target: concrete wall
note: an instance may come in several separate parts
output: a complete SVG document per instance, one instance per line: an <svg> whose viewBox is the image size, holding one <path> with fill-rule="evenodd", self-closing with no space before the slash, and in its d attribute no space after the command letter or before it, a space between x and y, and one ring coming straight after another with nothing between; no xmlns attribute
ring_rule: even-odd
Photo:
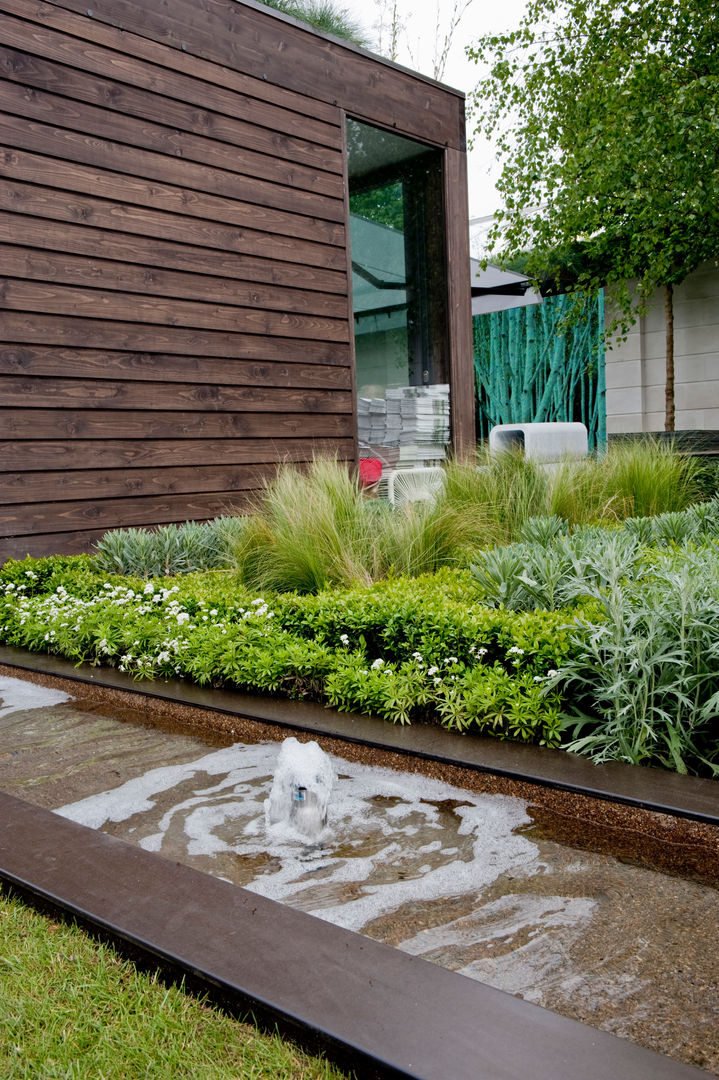
<svg viewBox="0 0 719 1080"><path fill-rule="evenodd" d="M719 260L703 264L674 290L674 301L676 430L719 430ZM606 401L608 434L664 430L665 353L665 332L664 291L659 289L648 312L632 328L627 341L606 350Z"/></svg>

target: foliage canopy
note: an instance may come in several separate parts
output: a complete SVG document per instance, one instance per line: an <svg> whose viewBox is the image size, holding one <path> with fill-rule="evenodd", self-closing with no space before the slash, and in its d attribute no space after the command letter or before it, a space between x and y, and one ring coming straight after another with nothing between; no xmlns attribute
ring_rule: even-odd
<svg viewBox="0 0 719 1080"><path fill-rule="evenodd" d="M490 238L504 260L528 250L528 270L537 277L572 262L575 288L592 290L614 282L626 330L632 301L625 281L638 279L640 296L646 297L656 286L677 284L701 262L719 254L719 9L703 0L531 0L517 30L484 37L467 53L487 69L474 94L474 105L481 116L476 131L490 137L505 165L498 185L505 207L498 215Z"/></svg>

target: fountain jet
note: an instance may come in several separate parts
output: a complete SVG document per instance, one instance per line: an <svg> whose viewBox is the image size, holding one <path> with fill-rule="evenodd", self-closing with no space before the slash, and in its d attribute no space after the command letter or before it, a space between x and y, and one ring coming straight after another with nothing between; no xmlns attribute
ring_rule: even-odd
<svg viewBox="0 0 719 1080"><path fill-rule="evenodd" d="M317 839L326 826L328 803L335 776L329 757L314 740L302 744L293 736L283 741L279 754L271 790L266 807L267 819L270 825L282 823L290 826L304 837L311 840Z"/></svg>

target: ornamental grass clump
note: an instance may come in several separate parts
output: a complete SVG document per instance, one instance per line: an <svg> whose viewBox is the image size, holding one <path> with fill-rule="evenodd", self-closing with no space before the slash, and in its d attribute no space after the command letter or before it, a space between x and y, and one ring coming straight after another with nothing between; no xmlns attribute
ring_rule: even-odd
<svg viewBox="0 0 719 1080"><path fill-rule="evenodd" d="M699 468L695 459L679 453L672 444L649 438L611 444L606 452L590 458L563 462L552 474L549 495L548 511L566 519L573 524L618 522L630 517L643 517L684 510L700 497Z"/></svg>
<svg viewBox="0 0 719 1080"><path fill-rule="evenodd" d="M493 543L505 543L515 538L528 519L547 512L549 487L548 475L541 467L518 452L491 453L484 447L474 460L451 461L447 464L445 484L441 502L455 513L464 517L474 547L483 547Z"/></svg>
<svg viewBox="0 0 719 1080"><path fill-rule="evenodd" d="M483 509L477 505L459 506L444 498L403 504L394 508L384 501L367 498L345 464L335 460L317 458L304 470L285 466L267 483L249 517L246 529L232 552L239 576L248 587L283 591L316 592L327 587L365 585L390 577L405 575L416 576L459 561L462 551L482 533Z"/></svg>

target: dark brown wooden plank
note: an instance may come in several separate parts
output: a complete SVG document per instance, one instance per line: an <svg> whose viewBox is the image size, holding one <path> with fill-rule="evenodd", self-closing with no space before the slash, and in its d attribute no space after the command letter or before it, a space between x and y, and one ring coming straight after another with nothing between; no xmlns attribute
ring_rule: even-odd
<svg viewBox="0 0 719 1080"><path fill-rule="evenodd" d="M350 222L350 208L349 159L347 141L348 137L347 128L347 117L343 110L342 117L343 147L343 169L345 212L345 221ZM350 337L349 364L352 381L351 390L355 403L357 400L357 379L356 346L354 330L354 317L350 316L353 332ZM350 312L354 313L353 284L352 255L349 242L346 247L347 289L348 308ZM359 466L359 446L357 412L355 407L353 431L353 463L357 469Z"/></svg>
<svg viewBox="0 0 719 1080"><path fill-rule="evenodd" d="M318 122L313 113L317 103L306 100L305 107L310 113L300 119L303 99L294 95L292 112L270 101L257 99L182 73L62 33L48 27L46 20L40 25L0 14L0 35L6 44L33 55L56 61L92 75L108 77L127 86L149 91L177 103L184 102L203 111L197 117L208 116L213 134L232 142L240 138L238 145L331 173L341 173L341 159L336 121L331 125ZM7 0L11 5L29 13L31 5L25 0ZM300 124L308 133L303 139L296 134ZM89 21L72 16L85 29ZM32 4L32 11L48 6ZM266 92L264 83L259 89Z"/></svg>
<svg viewBox="0 0 719 1080"><path fill-rule="evenodd" d="M354 444L352 439L277 438L189 439L122 439L16 440L0 443L0 460L6 470L23 471L27 477L34 471L87 469L92 470L178 467L188 465L195 467L223 464L245 464L279 462L309 461L315 456L336 456L341 460L353 459Z"/></svg>
<svg viewBox="0 0 719 1080"><path fill-rule="evenodd" d="M47 95L33 92L29 101L22 87L0 81L0 109L8 110L5 115L0 114L0 140L6 145L41 153L65 161L101 168L129 179L151 181L144 187L154 192L153 181L183 192L185 201L191 198L194 211L204 217L331 245L342 245L344 241L343 207L339 200L296 189L271 184L212 166L206 166L174 156L169 143L164 140L164 153L101 137L103 132L114 131L126 125L116 123L118 114L90 117L90 107L49 101ZM175 155L181 154L183 140L190 137L182 135L176 139ZM151 204L164 206L164 194L161 200ZM134 121L141 128L148 127L146 123ZM74 128L59 125L73 122Z"/></svg>
<svg viewBox="0 0 719 1080"><path fill-rule="evenodd" d="M474 367L471 298L470 265L466 155L452 149L445 151L445 209L448 288L448 328L451 384L450 399L452 443L454 453L461 457L473 454L476 448L474 393L468 392L474 385Z"/></svg>
<svg viewBox="0 0 719 1080"><path fill-rule="evenodd" d="M97 470L69 470L25 473L11 471L0 473L0 504L55 502L71 500L93 500L121 497L156 496L162 497L179 494L245 491L259 488L263 479L275 474L276 464L256 464L194 467L149 468Z"/></svg>
<svg viewBox="0 0 719 1080"><path fill-rule="evenodd" d="M319 316L258 310L156 296L149 296L97 288L84 289L47 282L5 277L0 279L0 305L8 311L34 311L51 314L115 320L239 333L287 337L317 341L347 342L349 335L347 321L326 319Z"/></svg>
<svg viewBox="0 0 719 1080"><path fill-rule="evenodd" d="M68 377L88 380L111 379L122 381L160 382L164 385L177 382L230 386L298 387L343 390L352 390L351 372L348 367L306 364L297 356L287 357L288 362L267 363L208 357L186 357L149 353L125 353L117 351L85 349L76 350L47 346L16 346L0 344L0 373L8 375Z"/></svg>
<svg viewBox="0 0 719 1080"><path fill-rule="evenodd" d="M277 18L275 13L227 0L173 0L172 5L151 0L99 0L93 3L92 19L124 28L175 49L215 61L268 82L343 107L358 116L430 142L464 149L464 96L362 52L316 34L297 25ZM87 11L85 0L56 0L59 7L82 13Z"/></svg>
<svg viewBox="0 0 719 1080"><path fill-rule="evenodd" d="M47 252L19 245L19 240L27 244L29 236L59 246L61 242L56 229L49 229L46 222L32 221L33 227L26 232L19 221L13 230L12 215L0 215L0 268L7 277L138 294L222 305L224 310L236 309L241 321L243 308L279 312L296 314L299 319L311 319L310 327L330 325L326 308L330 307L335 318L347 327L347 302L335 295L324 298L317 293L206 276L193 272L181 272L117 261L102 256L91 259L71 252L77 251L67 236L65 250ZM106 242L99 246L107 256L116 254ZM324 306L325 311L308 313L311 306ZM81 242L85 229L77 229ZM327 335L319 329L316 336L323 338ZM222 317L216 325L222 326Z"/></svg>
<svg viewBox="0 0 719 1080"><path fill-rule="evenodd" d="M35 343L80 348L104 348L138 353L148 351L148 346L159 353L265 361L286 361L289 356L306 363L348 366L348 345L339 343L194 330L177 327L157 325L150 331L147 325L0 310L0 340L15 344Z"/></svg>
<svg viewBox="0 0 719 1080"><path fill-rule="evenodd" d="M98 500L85 500L40 504L22 504L0 507L0 536L17 536L55 531L59 533L101 528L108 529L141 525L146 526L190 520L201 520L234 512L247 502L248 492L219 492Z"/></svg>
<svg viewBox="0 0 719 1080"><path fill-rule="evenodd" d="M82 405L101 410L112 409L134 410L151 407L158 412L196 410L201 412L334 413L352 413L354 403L351 394L345 391L256 386L250 387L234 387L180 383L118 382L110 380L87 380L44 377L0 376L0 400L6 408L41 408L74 410Z"/></svg>
<svg viewBox="0 0 719 1080"><path fill-rule="evenodd" d="M97 227L150 236L255 256L278 262L284 261L308 267L306 288L312 287L312 267L346 273L345 248L229 224L217 206L218 200L206 195L196 200L190 192L107 171L0 146L0 165L6 180L21 180L27 184L0 184L0 208L68 221L86 222ZM220 216L218 221L211 219L208 199Z"/></svg>
<svg viewBox="0 0 719 1080"><path fill-rule="evenodd" d="M217 140L45 91L33 85L31 71L23 71L16 82L0 81L0 106L19 118L41 122L97 139L91 160L115 169L121 159L127 172L165 181L173 180L193 190L217 193L230 198L313 217L320 221L342 221L341 180L331 175L331 183L325 183L323 174L269 155L259 155ZM9 57L0 48L0 75ZM45 63L30 57L25 57L27 67ZM39 74L34 81L41 82Z"/></svg>
<svg viewBox="0 0 719 1080"><path fill-rule="evenodd" d="M62 410L29 408L19 409L0 408L0 439L60 439L64 438L111 439L135 439L264 438L273 437L279 440L290 437L315 438L346 438L352 435L353 421L351 414L315 414L291 413L157 412L150 410L118 411L90 409Z"/></svg>
<svg viewBox="0 0 719 1080"><path fill-rule="evenodd" d="M241 100L234 103L234 116L209 111L206 100L199 102L201 109L188 104L184 97L172 97L132 86L93 73L91 77L84 66L77 70L71 66L83 61L67 37L62 64L29 53L28 24L3 18L0 29L3 40L13 39L18 48L0 47L0 73L8 80L136 118L154 122L143 129L144 141L159 123L157 150L171 133L181 146L182 156L282 184L317 192L335 198L342 198L341 154L286 135L279 139L276 130L257 126L237 115L242 106ZM113 137L119 141L133 141L121 137L124 120L116 116L112 122ZM58 34L45 34L56 46ZM180 84L174 92L180 95L186 87ZM153 140L135 144L154 146ZM177 132L186 133L184 138L177 140ZM304 164L302 158L311 158L310 164Z"/></svg>
<svg viewBox="0 0 719 1080"><path fill-rule="evenodd" d="M141 58L164 68L208 83L208 96L218 92L218 87L246 97L255 109L266 108L265 120L257 118L257 122L272 127L274 117L278 117L278 131L296 131L298 123L296 113L302 114L304 137L330 147L339 148L341 141L337 125L337 109L313 97L307 98L277 86L267 81L165 46L124 28L111 26L86 17L87 9L79 8L79 14L64 10L55 3L47 3L42 0L3 0L3 9L36 23L68 33L77 39L78 53L90 42L118 51L117 62L121 66L128 58ZM283 126L284 114L295 119L287 127Z"/></svg>
<svg viewBox="0 0 719 1080"><path fill-rule="evenodd" d="M12 209L0 212L0 239L10 243L23 243L48 250L72 251L98 258L111 258L145 266L175 269L200 275L230 278L241 286L250 283L277 285L277 290L258 290L258 294L269 308L271 297L287 297L284 310L300 310L342 318L348 310L345 294L347 277L343 272L255 257L237 251L182 243L170 238L177 220L167 215L141 211L139 220L127 208L98 200L81 200L65 192L21 183L0 185L0 204ZM237 247L237 233L233 230L219 230L216 241L234 240L233 247ZM73 223L79 219L94 220L101 228ZM129 231L122 233L123 215ZM14 213L12 208L27 210L24 214ZM194 221L195 233L201 227ZM136 235L141 230L149 235Z"/></svg>
<svg viewBox="0 0 719 1080"><path fill-rule="evenodd" d="M23 559L29 555L36 558L59 554L77 554L91 552L94 544L105 535L106 529L101 529L70 533L53 533L37 534L30 536L0 537L0 564L7 559Z"/></svg>

